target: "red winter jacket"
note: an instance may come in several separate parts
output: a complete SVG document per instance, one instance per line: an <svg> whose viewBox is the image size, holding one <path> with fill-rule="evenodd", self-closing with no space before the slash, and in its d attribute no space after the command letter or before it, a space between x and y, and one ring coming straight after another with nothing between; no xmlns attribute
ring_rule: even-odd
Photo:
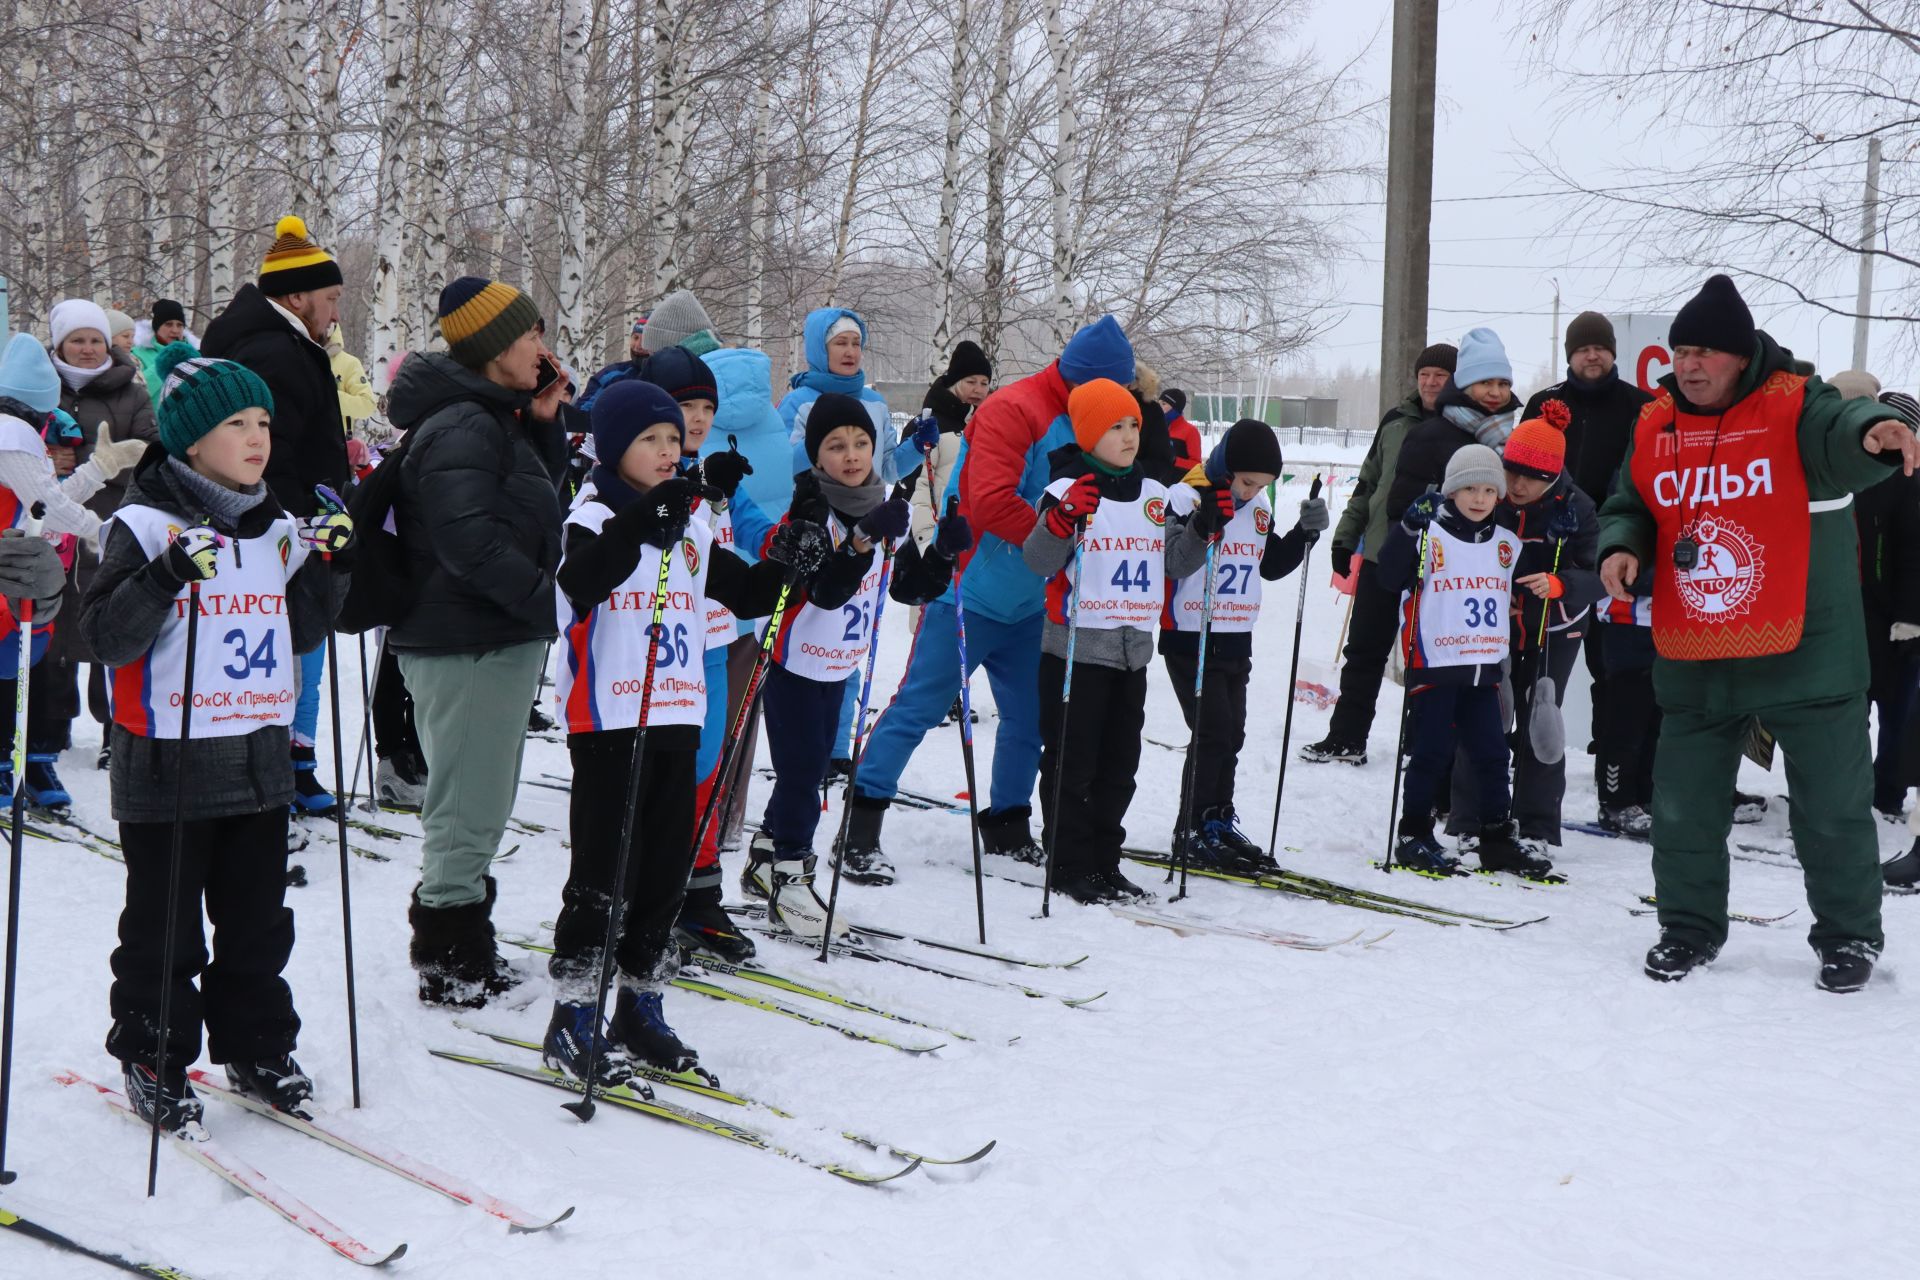
<svg viewBox="0 0 1920 1280"><path fill-rule="evenodd" d="M1044 603L1041 579L1025 567L1020 551L1036 520L1035 507L1048 482L1047 452L1073 438L1066 417L1069 388L1054 363L995 392L975 411L967 427L958 482L961 509L976 535L976 546L964 563L966 608L1006 622L1040 613Z"/></svg>
<svg viewBox="0 0 1920 1280"><path fill-rule="evenodd" d="M1168 434L1175 452L1176 460L1183 471L1190 470L1203 461L1202 441L1197 428L1181 414L1167 421Z"/></svg>

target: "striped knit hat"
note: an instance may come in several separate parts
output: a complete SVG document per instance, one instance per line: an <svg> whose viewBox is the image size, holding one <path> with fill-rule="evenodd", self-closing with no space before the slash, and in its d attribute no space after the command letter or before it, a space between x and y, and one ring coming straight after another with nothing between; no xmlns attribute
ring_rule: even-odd
<svg viewBox="0 0 1920 1280"><path fill-rule="evenodd" d="M512 286L473 275L456 279L442 290L436 314L451 357L463 366L479 370L534 327L540 318L532 299Z"/></svg>
<svg viewBox="0 0 1920 1280"><path fill-rule="evenodd" d="M269 297L279 297L342 285L343 277L337 262L310 238L304 221L299 216L287 215L276 223L275 238L263 260L258 285L261 292Z"/></svg>
<svg viewBox="0 0 1920 1280"><path fill-rule="evenodd" d="M1501 460L1505 470L1545 480L1555 480L1563 471L1566 448L1566 430L1571 421L1571 411L1565 401L1549 399L1542 403L1540 416L1518 424L1505 443Z"/></svg>
<svg viewBox="0 0 1920 1280"><path fill-rule="evenodd" d="M274 407L270 390L259 376L239 363L201 356L191 344L179 340L161 349L154 364L164 380L156 414L159 437L168 454L184 461L191 446L222 422L245 409L258 406L271 415Z"/></svg>

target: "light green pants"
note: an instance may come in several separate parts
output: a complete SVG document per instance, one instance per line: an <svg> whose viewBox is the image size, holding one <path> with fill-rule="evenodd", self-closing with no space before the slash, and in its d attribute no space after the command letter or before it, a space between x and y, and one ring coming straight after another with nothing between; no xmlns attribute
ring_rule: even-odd
<svg viewBox="0 0 1920 1280"><path fill-rule="evenodd" d="M499 848L519 782L529 711L548 652L547 642L536 641L483 652L447 654L399 653L398 662L414 704L417 732L429 770L422 812L424 833L420 904L430 908L448 908L479 902L485 897L484 879Z"/></svg>

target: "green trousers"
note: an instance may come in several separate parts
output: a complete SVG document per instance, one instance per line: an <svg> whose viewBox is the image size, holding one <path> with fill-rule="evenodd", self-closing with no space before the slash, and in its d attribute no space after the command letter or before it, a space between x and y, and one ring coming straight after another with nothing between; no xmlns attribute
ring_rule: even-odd
<svg viewBox="0 0 1920 1280"><path fill-rule="evenodd" d="M417 731L429 771L422 811L424 833L420 904L435 909L478 903L485 898L484 879L500 846L518 786L530 708L548 652L548 643L536 641L488 651L448 654L398 653L399 667L414 702Z"/></svg>
<svg viewBox="0 0 1920 1280"><path fill-rule="evenodd" d="M1856 940L1882 946L1880 855L1872 810L1872 767L1866 699L1857 695L1843 700L1775 707L1754 713L1774 736L1785 761L1791 834L1802 865L1807 898L1814 920L1808 939L1813 946ZM1735 781L1746 735L1747 713L1729 714L1666 709L1657 750L1652 803L1653 868L1661 929L1718 948L1727 937L1729 862L1727 847Z"/></svg>

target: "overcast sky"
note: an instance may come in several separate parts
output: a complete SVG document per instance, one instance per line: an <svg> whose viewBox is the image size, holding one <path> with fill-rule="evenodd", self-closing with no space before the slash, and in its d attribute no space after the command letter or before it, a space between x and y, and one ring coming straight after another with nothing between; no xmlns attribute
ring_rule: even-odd
<svg viewBox="0 0 1920 1280"><path fill-rule="evenodd" d="M1502 335L1521 383L1531 386L1551 356L1556 378L1564 361L1551 329L1555 277L1560 283L1563 323L1584 307L1613 312L1672 309L1644 304L1679 289L1683 298L1720 264L1704 263L1690 281L1640 269L1632 252L1564 228L1571 211L1565 202L1540 198L1542 181L1528 155L1549 154L1581 177L1599 179L1626 156L1678 164L1706 135L1679 127L1651 135L1646 118L1599 119L1589 110L1565 122L1550 86L1531 74L1523 33L1515 33L1516 16L1495 0L1441 0L1429 337L1450 342L1473 325L1490 325ZM1330 297L1350 305L1333 309L1334 323L1304 358L1326 371L1345 363L1378 365L1383 213L1377 189L1351 191L1350 198L1369 203L1348 208L1350 259L1336 268ZM1383 87L1388 83L1391 0L1320 0L1306 32L1327 63L1334 64L1373 44L1355 72L1365 84ZM1797 304L1771 305L1750 296L1760 326L1826 373L1851 365L1852 322ZM1875 325L1868 363L1889 387L1911 383L1903 369L1880 367L1874 356L1892 357L1890 326ZM1852 269L1835 271L1824 293L1851 297L1857 280ZM1384 163L1384 126L1375 138Z"/></svg>

